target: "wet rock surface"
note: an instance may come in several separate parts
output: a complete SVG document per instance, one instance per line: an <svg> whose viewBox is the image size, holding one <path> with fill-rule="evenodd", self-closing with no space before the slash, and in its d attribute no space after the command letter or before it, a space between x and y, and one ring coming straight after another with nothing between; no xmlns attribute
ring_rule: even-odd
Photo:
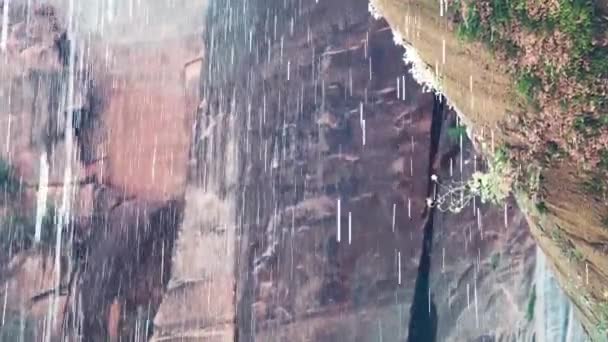
<svg viewBox="0 0 608 342"><path fill-rule="evenodd" d="M34 341L84 338L88 341L145 340L152 328L152 321L171 273L170 261L178 225L182 220L184 187L187 174L187 157L190 144L191 118L196 109L196 93L192 91L192 75L185 75L186 65L200 55L196 29L162 40L126 47L89 31L77 31L79 16L69 18L66 5L59 1L41 5L12 0L10 5L7 48L2 52L0 109L3 130L2 163L7 165L3 180L11 189L11 200L2 202L2 234L8 241L8 248L2 250L2 296L4 300L2 322L12 322L0 328L0 339ZM42 199L49 209L43 218L41 242L34 242L34 226L43 188L49 197ZM173 46L170 60L160 51L169 45ZM48 164L48 180L43 181L44 166ZM141 68L123 67L140 61ZM118 141L130 140L127 147ZM133 49L147 54L137 55ZM163 89L159 96L154 89Z"/></svg>
<svg viewBox="0 0 608 342"><path fill-rule="evenodd" d="M258 108L252 113L246 140L241 142L246 157L243 189L246 203L242 213L246 229L240 241L248 241L241 258L251 264L240 275L238 333L241 340L296 341L365 341L379 338L398 340L407 335L409 311L424 223L424 199L427 191L428 139L433 98L431 94L424 95L410 79L404 88L412 96L404 102L395 99L394 75L406 73L390 34L381 23L374 24L368 14L366 1L354 1L338 6L332 3L317 4L311 1L291 5L287 10L273 6L259 21L281 18L276 39L260 29L255 43L262 73L250 75L250 91L241 108ZM263 34L271 40L270 49L264 47ZM291 35L289 17L297 22ZM251 277L246 284L241 277Z"/></svg>
<svg viewBox="0 0 608 342"><path fill-rule="evenodd" d="M530 283L520 288L516 276L526 277L533 269L532 244L520 215L512 208L508 214L508 230L500 231L504 225L501 209L482 208L481 214L489 236L484 240L478 239L463 251L463 239L454 239L478 219L436 214L438 238L433 244L429 273L430 288L432 303L413 304L423 243L423 233L430 213L426 208L431 168L445 170L447 160L457 161L459 147L442 143L436 154L431 152L431 123L436 102L432 94L423 94L402 65L400 49L395 47L385 23L370 19L365 1L354 1L339 7L311 1L284 6L273 3L265 4L229 29L222 19L230 11L219 6L211 11L217 20L213 54L230 56L234 48L236 65L226 65L223 59L210 59L208 69L217 72L208 78L208 102L219 108L230 108L241 119L242 210L238 218L240 252L237 268L237 329L240 339L271 341L364 341L375 340L404 341L409 337L410 310L424 313L430 305L437 306L436 339L471 340L493 336L517 336L513 322L523 322ZM474 279L483 291L484 319L477 325L469 305L463 306L467 281L471 284L469 296L473 296ZM493 253L500 253L504 265L518 265L516 270L501 268L501 276L471 271L489 263ZM496 325L491 318L512 294L512 320ZM220 43L233 41L231 34L245 38L241 49ZM443 249L453 258L440 262ZM253 25L251 43L246 34ZM349 220L352 233L349 244Z"/></svg>
<svg viewBox="0 0 608 342"><path fill-rule="evenodd" d="M503 208L482 203L477 199L459 213L434 211L434 236L431 278L431 292L438 311L437 341L487 341L497 340L533 341L536 335L534 325L534 306L529 307L531 298L536 296L534 273L536 269L536 246L531 236L524 216L511 198ZM473 172L483 170L485 161L475 150L466 137L448 133L456 131L457 119L455 113L450 113L445 118L439 143L437 176L442 184L446 185L470 178ZM447 187L438 187L437 191L441 194L446 191Z"/></svg>
<svg viewBox="0 0 608 342"><path fill-rule="evenodd" d="M148 340L161 341L402 341L479 341L515 338L529 340L533 334L526 316L535 261L533 246L521 214L512 205L508 209L479 206L458 215L429 211L425 201L433 192L429 176L436 172L442 179L468 177L476 165L472 146L452 141L448 133L454 114L412 80L387 23L370 18L366 0L323 1L217 1L210 6L201 49L202 27L166 21L167 31L155 26L158 41L140 40L145 25L139 19L136 33L106 45L88 40L85 71L77 75L85 91L73 100L78 157L72 162L76 180L73 217L66 229L66 253L60 256L61 276L57 277L54 257L34 249L12 256L12 271L1 275L9 288L10 309L35 318L34 339L52 331L55 337L75 338L80 334L88 341ZM14 51L47 51L45 59L13 54L1 69L3 91L15 93L11 101L0 101L2 129L12 130L4 150L28 184L38 183L40 154L46 150L50 161L51 197L56 205L61 205L66 143L61 133L66 122L54 122L66 77L65 38L59 25L56 34L41 37L36 45L15 38ZM121 36L129 26L129 20L118 17L108 36ZM42 28L57 25L50 17L51 6L36 15ZM203 6L178 4L171 8L201 10ZM23 204L31 208L36 191L31 190ZM49 126L59 132L46 139ZM428 335L416 335L420 328L429 328ZM461 155L465 165L462 174L458 166ZM11 27L19 38L19 24ZM18 111L23 119L12 121Z"/></svg>
<svg viewBox="0 0 608 342"><path fill-rule="evenodd" d="M607 211L607 203L600 191L591 191L582 184L592 184L601 189L602 177L587 183L588 172L579 170L581 166L566 158L542 168L542 208L537 208L538 196L534 194L537 190L516 190L517 202L529 221L529 228L541 249L548 258L550 267L578 313L574 316L581 321L591 340L605 341L608 337L607 284L608 257L606 257L608 234L602 219ZM430 0L371 0L376 15L385 17L403 44L410 46L410 56L415 56L421 68L429 66L423 78L432 83L439 78L441 90L450 101L460 109L462 117L474 138L487 145L506 143L528 152L527 146L521 142L520 135L531 128L519 123L511 125L515 117L512 113L517 112L517 97L508 94L516 89L507 70L501 70L499 63L482 44L461 44L450 16L437 9L437 2ZM605 0L587 3L598 8L593 12L599 15L607 8ZM535 162L545 165L544 157L539 157ZM601 113L602 109L595 109L593 114ZM524 162L521 168L528 168L529 164ZM537 49L532 48L527 50L538 53ZM560 131L558 139L566 134ZM488 135L494 129L493 137Z"/></svg>

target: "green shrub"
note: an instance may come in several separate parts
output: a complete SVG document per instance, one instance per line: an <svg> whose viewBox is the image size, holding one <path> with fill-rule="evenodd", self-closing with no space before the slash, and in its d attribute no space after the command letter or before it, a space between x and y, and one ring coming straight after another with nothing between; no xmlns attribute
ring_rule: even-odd
<svg viewBox="0 0 608 342"><path fill-rule="evenodd" d="M599 165L598 165L601 169L608 170L608 149L605 149L600 152L600 158Z"/></svg>
<svg viewBox="0 0 608 342"><path fill-rule="evenodd" d="M539 201L541 202L536 203L536 207L538 211L540 214L544 214L548 212L548 208L546 204L547 203L543 201Z"/></svg>
<svg viewBox="0 0 608 342"><path fill-rule="evenodd" d="M516 80L516 87L517 91L528 103L532 103L535 97L535 91L540 88L541 83L540 79L529 70L520 73Z"/></svg>
<svg viewBox="0 0 608 342"><path fill-rule="evenodd" d="M589 137L594 136L601 133L603 124L600 119L596 118L588 114L577 116L573 122L573 126L576 131L584 136Z"/></svg>
<svg viewBox="0 0 608 342"><path fill-rule="evenodd" d="M590 70L589 74L593 77L599 78L608 76L608 52L606 48L597 48L590 54Z"/></svg>
<svg viewBox="0 0 608 342"><path fill-rule="evenodd" d="M606 185L605 180L601 174L596 173L588 175L584 181L582 185L585 192L593 195L600 196L604 195L606 191Z"/></svg>
<svg viewBox="0 0 608 342"><path fill-rule="evenodd" d="M496 149L493 159L486 172L475 172L468 184L469 189L472 194L480 197L482 203L502 204L510 194L513 183L513 171L511 167L505 147L501 147Z"/></svg>
<svg viewBox="0 0 608 342"><path fill-rule="evenodd" d="M581 251L580 251L574 247L572 247L568 249L566 254L569 260L570 261L583 262L585 258Z"/></svg>
<svg viewBox="0 0 608 342"><path fill-rule="evenodd" d="M595 11L593 0L559 0L559 9L555 17L558 26L561 31L569 35L573 40L574 45L573 50L574 55L572 59L579 59L591 52L593 45L593 34Z"/></svg>
<svg viewBox="0 0 608 342"><path fill-rule="evenodd" d="M463 21L459 26L457 30L457 34L460 39L466 41L473 41L481 38L482 34L482 29L481 18L477 8L474 3L470 3L468 7L468 13L464 16Z"/></svg>
<svg viewBox="0 0 608 342"><path fill-rule="evenodd" d="M492 10L492 14L490 18L491 23L494 25L507 24L511 19L511 5L509 0L492 0L491 5Z"/></svg>
<svg viewBox="0 0 608 342"><path fill-rule="evenodd" d="M534 317L536 298L536 291L535 287L533 287L529 298L528 301L526 312L526 318L530 323Z"/></svg>
<svg viewBox="0 0 608 342"><path fill-rule="evenodd" d="M549 158L558 158L563 156L564 152L555 141L549 141L547 144L547 153Z"/></svg>

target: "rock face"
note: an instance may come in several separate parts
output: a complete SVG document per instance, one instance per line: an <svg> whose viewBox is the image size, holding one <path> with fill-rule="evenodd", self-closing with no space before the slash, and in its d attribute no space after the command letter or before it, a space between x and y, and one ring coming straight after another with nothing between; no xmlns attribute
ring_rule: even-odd
<svg viewBox="0 0 608 342"><path fill-rule="evenodd" d="M8 40L6 50L1 54L7 62L0 66L3 117L0 130L7 139L2 139L1 157L10 162L23 176L26 183L33 184L38 183L38 175L40 155L48 150L49 154L63 128L62 115L58 115L62 98L61 86L66 68L64 61L66 51L61 48L66 46L65 31L55 15L53 7L39 7L32 11L28 11L17 2L10 9L11 24L7 29ZM58 174L65 164L53 165L52 170ZM26 26L26 14L30 16L30 24Z"/></svg>
<svg viewBox="0 0 608 342"><path fill-rule="evenodd" d="M0 338L10 340L25 334L25 340L72 339L79 334L89 341L126 340L145 340L151 329L152 321L171 273L170 261L178 223L182 216L193 117L198 101L198 75L194 66L200 54L200 28L205 0L179 7L179 11L192 11L193 20L179 19L179 25L166 28L162 24L176 23L179 13L171 12L174 6L163 1L138 2L131 13L116 9L90 27L90 19L100 13L75 5L71 14L65 0L52 0L42 5L16 0L8 3L7 42L0 66L0 105L3 165L8 164L8 179L17 185L11 200L2 202L3 234L7 238L9 249L3 241L1 255L2 299L6 298L7 325L0 328ZM42 242L33 243L36 196L42 190L42 171L47 163L48 170L48 207L52 209L43 219ZM151 19L166 19L155 25L155 39L144 39ZM113 19L113 30L96 31ZM18 322L27 322L26 329Z"/></svg>
<svg viewBox="0 0 608 342"><path fill-rule="evenodd" d="M61 105L63 95L61 87L65 76L66 35L62 25L52 7L40 6L28 9L16 0L5 13L9 20L3 29L6 39L0 54L0 129L3 137L0 147L0 160L2 164L2 188L0 241L0 275L4 325L0 329L0 340L17 340L21 335L28 340L39 340L44 333L56 332L61 324L53 324L44 318L49 314L60 315L64 308L65 298L60 291L52 301L49 295L55 293L57 279L62 279L49 252L52 233L52 224L42 224L41 242L33 249L35 234L36 190L38 186L41 160L50 165L48 207L59 206L61 196L54 196L55 190L62 185L62 178L55 177L69 164L61 155L65 155L63 129L65 122ZM72 164L75 174L76 183L80 180L82 165L75 160ZM75 219L87 214L78 209L74 213ZM49 308L52 302L56 303L53 310ZM86 93L77 95L86 98Z"/></svg>
<svg viewBox="0 0 608 342"><path fill-rule="evenodd" d="M240 129L238 162L243 170L238 190L236 280L236 332L243 341L405 341L418 341L410 328L429 322L429 336L453 341L532 336L525 316L534 265L534 248L520 213L514 208L508 209L506 229L501 208L479 208L486 236L482 238L472 216L434 213L436 239L423 257L423 235L428 231L431 212L426 207L431 170L446 174L450 158L456 166L460 147L449 142L447 130L432 133L432 124L443 126L442 112L433 95L422 93L401 61L402 50L394 46L387 24L370 19L365 0L341 3L307 1L285 4L277 2L251 3L247 6L211 6L208 52L204 96L208 115L200 129L202 136L225 110L235 117ZM224 330L225 322L208 322L198 325L202 331ZM467 144L463 158L469 162L463 172L472 171L472 149ZM507 304L510 318L498 323L492 317L499 317ZM479 316L477 322L472 310L474 294ZM501 256L494 271L491 266L494 254ZM227 186L222 193L227 200L233 188ZM224 297L210 298L210 303L220 303ZM425 318L429 306L435 317ZM226 136L220 140L224 145L232 139ZM202 172L203 179L217 171ZM230 15L240 19L230 23Z"/></svg>
<svg viewBox="0 0 608 342"><path fill-rule="evenodd" d="M530 224L530 230L544 253L548 256L549 264L566 293L577 309L579 318L592 339L602 341L608 337L608 313L605 309L608 305L607 274L608 266L606 254L607 250L608 233L603 222L608 208L605 196L582 189L581 184L585 184L585 174L570 162L561 162L543 170L543 194L546 210L539 210L528 194L517 194L517 202ZM521 126L513 128L509 123L514 118L509 115L517 105L508 90L513 88L506 73L481 45L464 44L458 41L448 16L444 16L434 0L414 0L405 2L397 0L371 0L372 6L378 15L384 16L395 32L411 50L409 55L417 57L420 66L429 66L424 78L427 82L441 79L441 90L462 113L475 138L489 143L488 131L493 130L496 141L518 142ZM593 2L599 11L606 11L606 0Z"/></svg>
<svg viewBox="0 0 608 342"><path fill-rule="evenodd" d="M399 60L400 53L385 25L373 23L366 11L366 1L351 1L344 3L307 1L284 10L274 3L260 21L283 18L277 25L277 39L270 36L273 32L257 32L256 48L260 56L262 74L252 74L246 101L259 110L252 112L249 136L243 147L247 156L244 189L246 207L242 209L247 244L242 259L250 262L239 278L239 338L246 341L367 341L379 338L396 341L407 335L407 326L425 220L425 202L429 161L429 136L434 96L425 94L408 77L402 88L409 95L403 102L396 99L395 76L405 74L407 70ZM271 41L269 50L262 37L266 34ZM296 22L291 32L290 19Z"/></svg>
<svg viewBox="0 0 608 342"><path fill-rule="evenodd" d="M504 208L480 203L478 199L457 214L436 210L434 217L434 239L431 272L431 292L438 311L437 341L500 341L505 340L534 341L537 336L534 324L534 304L529 304L537 294L535 289L536 247L530 234L524 215L520 212L511 198ZM462 134L454 136L450 131L455 132L456 116L452 112L444 121L438 154L438 175L441 183L445 185L438 188L440 194L445 192L449 184L470 178L472 173L485 168L483 157L477 154L468 140Z"/></svg>
<svg viewBox="0 0 608 342"><path fill-rule="evenodd" d="M13 257L11 272L0 274L9 309L33 317L32 341L46 334L69 339L80 333L87 341L176 341L442 341L533 340L535 325L526 318L530 300L536 253L521 213L511 204L507 209L477 205L456 216L428 208L426 199L436 193L429 176L436 173L442 181L465 178L483 164L465 138L463 144L449 135L455 117L433 93L425 93L413 80L387 23L370 18L366 0L324 1L258 1L214 2L209 8L201 47L196 11L204 12L205 1L173 2L142 0L130 18L127 1L108 9L105 2L92 2L93 11L77 6L75 41L85 47L74 52L86 66L75 78L84 85L72 110L78 153L72 166L79 184L73 197L72 240L65 240L58 271L54 260L32 248ZM38 183L39 155L48 152L51 182L62 182L65 168L65 115L58 115L69 66L65 60L68 43L52 6L39 8L33 17L33 45L21 36L19 23L28 12L12 6L8 63L1 65L3 98L0 102L2 128L11 132L2 151L29 185ZM48 191L58 206L65 192L61 186ZM33 190L20 205L32 208ZM67 8L64 0L55 0L58 9Z"/></svg>

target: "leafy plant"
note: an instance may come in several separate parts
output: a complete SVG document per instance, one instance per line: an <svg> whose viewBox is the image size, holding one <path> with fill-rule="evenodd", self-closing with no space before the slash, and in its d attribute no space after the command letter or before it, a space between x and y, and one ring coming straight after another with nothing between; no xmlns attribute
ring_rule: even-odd
<svg viewBox="0 0 608 342"><path fill-rule="evenodd" d="M516 88L518 93L530 103L534 100L535 95L534 94L537 89L540 88L541 82L539 78L530 70L525 71L520 73L516 81Z"/></svg>
<svg viewBox="0 0 608 342"><path fill-rule="evenodd" d="M442 211L449 211L454 213L458 213L470 203L474 197L479 197L482 203L500 204L504 202L509 195L514 181L514 176L505 148L500 148L496 150L493 160L489 164L487 171L483 172L479 171L474 173L468 181L453 181L448 185L442 185L434 174L431 178L441 189L440 193L436 198L427 200L427 204L432 207L435 207Z"/></svg>
<svg viewBox="0 0 608 342"><path fill-rule="evenodd" d="M541 201L535 204L537 209L540 214L545 214L548 212L548 208L545 201Z"/></svg>
<svg viewBox="0 0 608 342"><path fill-rule="evenodd" d="M487 172L475 172L469 184L471 192L477 195L481 198L482 203L500 204L504 202L510 193L513 182L513 177L511 168L506 151L503 147L496 150L493 160L489 165Z"/></svg>
<svg viewBox="0 0 608 342"><path fill-rule="evenodd" d="M533 286L530 296L528 300L526 312L526 318L530 323L534 317L536 298L536 288L534 287Z"/></svg>
<svg viewBox="0 0 608 342"><path fill-rule="evenodd" d="M558 159L563 157L564 156L564 152L557 143L553 141L549 141L546 145L546 152L547 162L549 162L554 159Z"/></svg>
<svg viewBox="0 0 608 342"><path fill-rule="evenodd" d="M474 3L469 3L467 12L462 23L458 26L457 33L458 37L462 40L467 41L473 41L477 39L481 38L482 33L482 29L481 18L479 12Z"/></svg>
<svg viewBox="0 0 608 342"><path fill-rule="evenodd" d="M598 165L601 169L608 170L608 149L605 149L600 152L600 160Z"/></svg>
<svg viewBox="0 0 608 342"><path fill-rule="evenodd" d="M590 74L596 77L604 77L608 75L608 51L605 49L595 49L590 56Z"/></svg>
<svg viewBox="0 0 608 342"><path fill-rule="evenodd" d="M573 40L574 45L573 52L574 54L573 59L577 59L589 53L593 47L593 31L594 3L590 0L559 0L559 9L555 17L559 29L569 35Z"/></svg>
<svg viewBox="0 0 608 342"><path fill-rule="evenodd" d="M584 114L586 115L579 116L574 120L573 125L574 129L578 132L585 136L593 136L599 134L603 125L602 121L600 119L596 118L589 114Z"/></svg>
<svg viewBox="0 0 608 342"><path fill-rule="evenodd" d="M492 14L490 18L490 21L493 26L502 25L508 23L511 19L511 15L512 11L511 6L509 0L492 0L491 3Z"/></svg>
<svg viewBox="0 0 608 342"><path fill-rule="evenodd" d="M570 247L572 248L567 249L567 253L566 253L569 260L572 261L580 262L584 261L584 256L581 251L580 251L574 247Z"/></svg>

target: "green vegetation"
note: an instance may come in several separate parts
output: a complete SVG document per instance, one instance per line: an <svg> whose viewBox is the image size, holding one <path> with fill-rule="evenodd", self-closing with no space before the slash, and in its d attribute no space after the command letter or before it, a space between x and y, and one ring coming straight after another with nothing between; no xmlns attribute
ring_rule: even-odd
<svg viewBox="0 0 608 342"><path fill-rule="evenodd" d="M570 262L582 262L585 260L584 256L581 251L580 251L574 246L570 240L568 240L561 230L558 228L551 230L551 238L560 249L562 255L566 257Z"/></svg>
<svg viewBox="0 0 608 342"><path fill-rule="evenodd" d="M460 39L466 41L472 41L481 38L482 33L482 29L481 20L479 12L475 6L469 6L468 11L466 15L463 19L463 23L458 27L457 34Z"/></svg>
<svg viewBox="0 0 608 342"><path fill-rule="evenodd" d="M597 118L590 114L580 116L576 117L573 123L573 127L577 132L586 137L590 137L595 136L601 133L602 129L605 125Z"/></svg>
<svg viewBox="0 0 608 342"><path fill-rule="evenodd" d="M608 127L608 100L603 96L608 90L606 79L608 75L608 47L601 44L606 25L596 7L596 0L558 0L554 2L535 2L523 0L452 0L449 8L456 16L456 34L464 41L479 41L506 62L506 69L513 75L515 91L524 101L519 111L521 134L530 141L526 148L529 152L518 155L518 163L527 164L544 155L547 160L539 160L547 166L552 159L570 157L586 170L594 169L601 149L606 147L601 135ZM607 158L602 157L600 163L602 179L608 177ZM573 128L564 130L563 125L570 123ZM564 137L557 140L548 141L550 137ZM535 112L543 112L545 119L538 116ZM538 44L548 39L552 44Z"/></svg>
<svg viewBox="0 0 608 342"><path fill-rule="evenodd" d="M607 185L601 173L597 172L590 172L585 178L582 184L584 191L589 194L600 197L604 195L607 191Z"/></svg>
<svg viewBox="0 0 608 342"><path fill-rule="evenodd" d="M534 317L536 298L536 290L533 286L530 296L528 300L526 312L526 318L530 323Z"/></svg>
<svg viewBox="0 0 608 342"><path fill-rule="evenodd" d="M575 248L575 247L571 247L567 249L567 256L570 261L581 262L582 262L585 260L584 256L581 251Z"/></svg>
<svg viewBox="0 0 608 342"><path fill-rule="evenodd" d="M33 217L28 217L16 214L14 215L8 215L2 218L3 222L0 226L0 251L9 252L14 253L32 248L34 244L35 234L35 221ZM46 215L43 217L41 229L41 239L40 241L42 246L52 246L55 236L55 209L49 208Z"/></svg>
<svg viewBox="0 0 608 342"><path fill-rule="evenodd" d="M562 156L563 155L563 151L561 149L558 144L553 141L549 141L547 144L547 151L550 157L553 158L558 158Z"/></svg>
<svg viewBox="0 0 608 342"><path fill-rule="evenodd" d="M541 87L541 80L529 70L525 70L519 74L516 83L516 88L519 94L530 103L533 101L537 90Z"/></svg>
<svg viewBox="0 0 608 342"><path fill-rule="evenodd" d="M514 178L513 170L510 163L505 147L501 147L496 149L493 159L490 163L487 172L475 172L469 184L472 193L478 195L483 203L502 204L510 194Z"/></svg>
<svg viewBox="0 0 608 342"><path fill-rule="evenodd" d="M459 0L450 2L450 9L456 17L456 34L464 42L480 42L504 62L505 70L512 75L514 91L521 100L515 113L517 126L507 127L516 131L511 137L516 145L505 173L500 165L483 173L476 173L469 184L473 193L477 193L483 201L497 203L510 192L501 186L507 184L517 187L532 199L539 214L548 214L548 207L543 197L541 179L532 182L529 175L542 173L542 169L559 165L576 165L581 176L580 188L591 199L603 202L608 194L608 147L605 133L608 129L608 64L608 48L605 38L607 25L594 0L558 0L551 2L520 0ZM567 238L557 232L553 239L563 254L571 261L583 261L584 257ZM608 228L608 214L598 218L602 226ZM536 165L541 170L535 173L528 170L530 165ZM508 177L501 181L498 177Z"/></svg>
<svg viewBox="0 0 608 342"><path fill-rule="evenodd" d="M542 201L538 201L540 202L536 203L536 207L539 213L541 214L545 214L548 212L548 208L547 207L546 202Z"/></svg>
<svg viewBox="0 0 608 342"><path fill-rule="evenodd" d="M17 178L15 173L12 167L4 160L0 158L0 191L2 191L9 196L13 196L19 192L20 188L19 179Z"/></svg>
<svg viewBox="0 0 608 342"><path fill-rule="evenodd" d="M510 184L541 215L548 212L548 205L543 196L546 195L541 175L550 167L556 166L562 171L578 175L581 189L586 195L581 206L605 203L608 192L608 141L605 134L608 130L608 56L608 45L605 34L608 30L606 17L597 7L600 2L593 0L566 0L544 1L518 0L449 0L457 35L464 42L478 42L489 48L513 79L513 88L519 108L510 113L511 117L505 120L505 142L513 145L507 162L491 168L484 174L475 174L470 190L493 202L505 192L498 184ZM545 230L563 257L578 269L586 258L574 237L578 232L572 231L572 236L559 226L547 225ZM597 330L602 335L597 341L608 341L608 303L601 308L593 307L594 316L600 313L600 323ZM536 293L531 293L528 303L526 319L533 319ZM608 213L605 209L593 221L608 229ZM497 177L506 177L502 182Z"/></svg>
<svg viewBox="0 0 608 342"><path fill-rule="evenodd" d="M498 253L494 253L492 256L490 261L492 270L494 271L498 268L500 261L500 254Z"/></svg>
<svg viewBox="0 0 608 342"><path fill-rule="evenodd" d="M608 149L605 149L600 152L600 160L598 166L603 169L608 170Z"/></svg>
<svg viewBox="0 0 608 342"><path fill-rule="evenodd" d="M460 138L466 136L466 126L460 125L461 126L457 126L449 127L447 131L448 137L454 141L459 142Z"/></svg>
<svg viewBox="0 0 608 342"><path fill-rule="evenodd" d="M608 214L606 214L601 218L602 222L601 222L603 227L607 229L608 229Z"/></svg>
<svg viewBox="0 0 608 342"><path fill-rule="evenodd" d="M510 193L515 179L513 170L504 147L496 149L494 157L488 166L486 171L478 171L474 173L469 180L463 181L454 181L446 187L438 181L437 177L433 175L431 178L439 187L444 187L436 198L427 200L428 205L437 207L441 211L449 211L454 213L458 213L470 203L472 199L478 197L482 203L501 204L506 200Z"/></svg>
<svg viewBox="0 0 608 342"><path fill-rule="evenodd" d="M555 16L555 20L561 31L566 33L573 39L574 45L573 50L574 58L582 58L591 52L593 48L594 22L595 14L594 1L588 0L559 0L559 9Z"/></svg>
<svg viewBox="0 0 608 342"><path fill-rule="evenodd" d="M599 304L598 303L599 320L596 326L596 329L594 339L598 341L608 341L608 302L603 302Z"/></svg>

